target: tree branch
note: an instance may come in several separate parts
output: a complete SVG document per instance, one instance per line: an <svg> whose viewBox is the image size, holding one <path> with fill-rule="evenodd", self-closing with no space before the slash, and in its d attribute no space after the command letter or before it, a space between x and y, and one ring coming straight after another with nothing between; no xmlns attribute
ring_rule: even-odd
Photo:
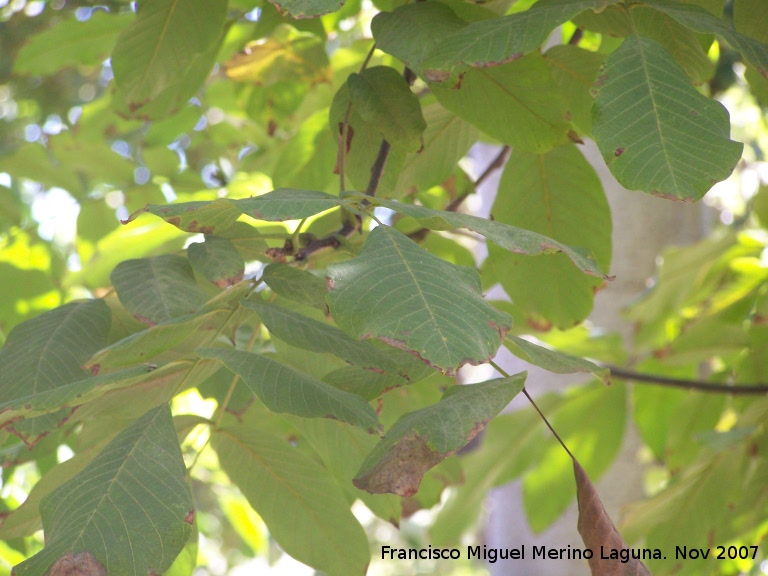
<svg viewBox="0 0 768 576"><path fill-rule="evenodd" d="M607 364L600 364L601 366L610 370L612 376L641 383L653 384L661 386L693 390L712 393L723 393L731 395L759 395L768 394L768 384L763 383L745 384L723 384L709 383L705 381L674 378L657 375L645 374L628 370Z"/></svg>

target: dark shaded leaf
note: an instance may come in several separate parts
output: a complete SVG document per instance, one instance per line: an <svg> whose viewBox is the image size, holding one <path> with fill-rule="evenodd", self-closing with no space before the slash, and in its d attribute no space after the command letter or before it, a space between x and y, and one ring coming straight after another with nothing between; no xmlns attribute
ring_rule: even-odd
<svg viewBox="0 0 768 576"><path fill-rule="evenodd" d="M197 350L198 355L202 358L219 360L242 378L244 383L254 392L271 411L279 413L288 413L304 417L325 417L335 419L355 425L372 432L379 428L378 419L373 409L360 397L337 389L279 362L256 354L234 349L210 348Z"/></svg>
<svg viewBox="0 0 768 576"><path fill-rule="evenodd" d="M179 256L168 254L150 258L136 259L123 261L112 272L111 279L120 300L124 307L138 318L151 325L195 312L206 302L206 296L195 282L194 274L188 260Z"/></svg>
<svg viewBox="0 0 768 576"><path fill-rule="evenodd" d="M206 236L203 243L193 243L188 246L187 251L189 261L193 267L207 279L220 288L226 288L238 283L243 279L245 262L241 254L228 239L216 236Z"/></svg>

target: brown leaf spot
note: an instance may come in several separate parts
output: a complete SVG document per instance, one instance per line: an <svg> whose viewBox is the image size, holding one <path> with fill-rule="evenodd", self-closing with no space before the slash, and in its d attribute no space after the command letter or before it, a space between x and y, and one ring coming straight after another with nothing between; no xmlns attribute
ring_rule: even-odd
<svg viewBox="0 0 768 576"><path fill-rule="evenodd" d="M417 493L423 475L447 456L428 447L426 443L421 436L415 433L410 433L401 439L384 457L374 468L364 475L354 478L352 483L358 488L373 494L390 493L401 496L411 496Z"/></svg>
<svg viewBox="0 0 768 576"><path fill-rule="evenodd" d="M93 376L99 375L98 374L100 370L100 364L95 364L90 367L90 371Z"/></svg>
<svg viewBox="0 0 768 576"><path fill-rule="evenodd" d="M242 273L241 273L233 277L221 278L214 281L214 284L221 289L225 289L234 285L240 282L244 277Z"/></svg>
<svg viewBox="0 0 768 576"><path fill-rule="evenodd" d="M187 514L184 520L184 522L188 523L188 524L192 525L194 524L195 512L194 510L190 510Z"/></svg>
<svg viewBox="0 0 768 576"><path fill-rule="evenodd" d="M171 217L167 217L166 220L169 223L177 227L181 227L181 218L177 216L173 216Z"/></svg>
<svg viewBox="0 0 768 576"><path fill-rule="evenodd" d="M538 331L542 332L546 332L550 331L553 327L552 323L547 321L542 318L530 317L526 317L526 324L532 328Z"/></svg>
<svg viewBox="0 0 768 576"><path fill-rule="evenodd" d="M80 552L76 554L69 552L63 556L59 557L45 576L109 576L106 567L102 564L89 552Z"/></svg>
<svg viewBox="0 0 768 576"><path fill-rule="evenodd" d="M329 292L335 289L335 282L332 278L328 277L326 277L326 287Z"/></svg>
<svg viewBox="0 0 768 576"><path fill-rule="evenodd" d="M286 263L286 253L284 248L278 247L269 248L265 251L265 255L269 258L274 262L281 263Z"/></svg>
<svg viewBox="0 0 768 576"><path fill-rule="evenodd" d="M137 314L135 314L134 317L135 318L141 322L149 326L149 327L153 327L157 324L156 323L148 318L145 317Z"/></svg>
<svg viewBox="0 0 768 576"><path fill-rule="evenodd" d="M567 134L568 137L571 142L578 144L584 144L584 140L578 135L578 133L573 130L569 130Z"/></svg>
<svg viewBox="0 0 768 576"><path fill-rule="evenodd" d="M423 73L426 79L431 82L441 83L446 81L449 79L450 73L449 71L437 69L431 69L429 70L423 70Z"/></svg>
<svg viewBox="0 0 768 576"><path fill-rule="evenodd" d="M472 64L475 68L487 68L505 64L516 60L522 57L524 55L521 51L520 53L514 53L507 57L501 60L497 61L479 62Z"/></svg>
<svg viewBox="0 0 768 576"><path fill-rule="evenodd" d="M577 497L579 513L577 528L586 547L595 550L623 550L629 548L613 524L588 476L574 457L573 463L577 489ZM624 562L620 559L611 559L601 558L602 554L595 554L588 560L592 576L651 576L651 574L642 562L631 557L628 562Z"/></svg>
<svg viewBox="0 0 768 576"><path fill-rule="evenodd" d="M622 155L624 151L624 149L623 147L619 147L615 150L614 154L617 158L618 157Z"/></svg>

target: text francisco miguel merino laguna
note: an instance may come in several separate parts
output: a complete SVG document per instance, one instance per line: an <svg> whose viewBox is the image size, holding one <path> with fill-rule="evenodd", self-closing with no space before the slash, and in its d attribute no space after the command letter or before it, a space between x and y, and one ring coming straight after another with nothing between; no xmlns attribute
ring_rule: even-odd
<svg viewBox="0 0 768 576"><path fill-rule="evenodd" d="M589 548L574 548L570 546L563 548L553 548L545 546L532 546L527 549L525 544L514 548L495 548L479 546L466 546L466 558L486 561L490 563L494 563L499 560L522 560L528 558L536 559L587 560L594 558L609 560L618 560L624 564L633 559L645 560L650 559L662 559L662 554L659 549L641 548L632 549L628 548L615 549L601 546L599 550L593 550ZM385 545L381 547L381 560L456 560L461 558L461 550L457 548L440 548L429 546L425 548L396 548Z"/></svg>

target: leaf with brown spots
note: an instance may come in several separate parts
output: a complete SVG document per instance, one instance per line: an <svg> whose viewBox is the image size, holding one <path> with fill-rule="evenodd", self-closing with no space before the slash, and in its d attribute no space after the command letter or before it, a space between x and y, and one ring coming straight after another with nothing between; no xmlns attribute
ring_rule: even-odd
<svg viewBox="0 0 768 576"><path fill-rule="evenodd" d="M493 380L479 384L456 386L449 388L438 403L405 415L396 422L366 458L353 482L359 488L372 493L391 493L403 496L413 496L417 491L425 472L470 442L485 426L487 422L498 414L524 386L526 372L507 378Z"/></svg>
<svg viewBox="0 0 768 576"><path fill-rule="evenodd" d="M45 533L45 548L13 569L14 576L58 575L99 576L110 574L125 576L145 576L150 573L162 574L170 567L192 533L192 526L188 520L193 504L190 490L186 480L186 471L168 404L151 410L116 436L84 470L44 498L39 506Z"/></svg>
<svg viewBox="0 0 768 576"><path fill-rule="evenodd" d="M603 559L603 555L610 556L610 551L628 549L627 544L619 533L605 510L593 484L577 460L573 458L574 471L577 487L577 495L579 511L578 530L586 547L594 552L589 564L592 576L651 576L650 572L641 561L630 558L628 562L623 562L619 559Z"/></svg>

